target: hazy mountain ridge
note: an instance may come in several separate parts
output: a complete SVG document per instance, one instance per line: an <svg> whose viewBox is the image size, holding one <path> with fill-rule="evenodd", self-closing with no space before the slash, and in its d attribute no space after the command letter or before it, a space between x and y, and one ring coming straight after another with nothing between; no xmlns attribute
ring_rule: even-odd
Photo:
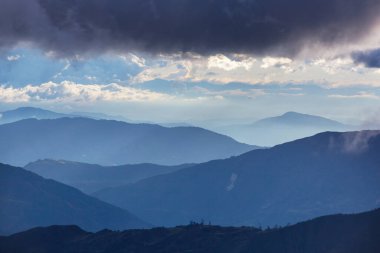
<svg viewBox="0 0 380 253"><path fill-rule="evenodd" d="M20 107L13 110L11 110L0 112L0 124L3 124L15 122L21 120L33 118L36 119L54 119L66 117L80 117L74 115L54 112L52 111L34 107Z"/></svg>
<svg viewBox="0 0 380 253"><path fill-rule="evenodd" d="M260 252L271 253L310 253L314 252L323 253L378 253L380 249L378 239L380 235L380 210L351 215L336 215L323 217L301 223L288 227L263 231L259 229L246 227L236 228L196 224L166 229L161 227L148 230L134 230L119 232L114 232L106 230L95 233L88 233L75 226L55 226L44 228L37 228L7 237L0 237L0 250L8 253L19 252L33 252L48 253L52 252L79 253L95 252L104 253L132 252L141 253L186 252L203 253L209 252L228 253Z"/></svg>
<svg viewBox="0 0 380 253"><path fill-rule="evenodd" d="M247 143L255 143L256 145L267 146L273 146L279 144L314 135L321 132L332 131L350 131L358 129L358 127L343 124L343 123L323 117L295 112L288 112L278 116L261 119L251 124L230 126L222 127L218 129L214 129L218 132L229 135L238 140Z"/></svg>
<svg viewBox="0 0 380 253"><path fill-rule="evenodd" d="M326 127L337 128L348 127L340 122L323 117L314 115L306 114L295 112L287 112L282 115L263 119L262 119L252 124L252 126L259 127L264 127L273 126L274 124L296 126L296 125L308 127L316 127L314 128L322 127Z"/></svg>
<svg viewBox="0 0 380 253"><path fill-rule="evenodd" d="M71 224L75 224L91 231L97 231L105 228L116 229L139 228L150 226L129 212L86 195L76 189L57 182L53 180L47 180L33 173L20 168L14 167L8 165L0 164L0 234L8 234L17 232L37 226L45 226L57 224L66 225Z"/></svg>
<svg viewBox="0 0 380 253"><path fill-rule="evenodd" d="M150 222L159 225L172 226L186 223L190 220L198 220L203 219L221 225L269 225L293 223L319 216L336 213L347 213L364 211L380 206L380 166L380 131L363 131L359 132L337 133L329 132L277 146L270 149L251 151L240 156L201 164L169 174L149 178L130 185L104 190L93 195L112 204L131 210Z"/></svg>
<svg viewBox="0 0 380 253"><path fill-rule="evenodd" d="M27 164L24 168L46 178L55 180L76 188L88 194L102 189L119 186L136 182L143 179L157 175L170 173L177 170L193 166L192 164L187 164L175 166L163 166L151 164L122 165L120 166L102 166L94 164L90 164L68 161L58 161L45 159Z"/></svg>
<svg viewBox="0 0 380 253"><path fill-rule="evenodd" d="M253 145L270 146L283 143L297 139L310 136L321 132L330 131L351 131L361 129L357 126L347 125L334 120L319 116L295 112L286 112L283 115L261 119L251 124L229 125L228 126L216 125L212 126L203 122L199 122L195 125L201 124L206 129L230 136L241 142ZM80 112L60 113L35 107L21 107L16 109L7 111L0 113L0 124L10 123L30 118L39 119L55 119L68 117L74 118L79 117L102 120L113 120L136 124L144 124L159 125L167 128L180 127L195 127L193 123L179 122L163 123L145 122L128 119L122 116L116 115L110 115L102 113Z"/></svg>
<svg viewBox="0 0 380 253"><path fill-rule="evenodd" d="M106 120L97 120L85 118L58 118L60 119L41 120L29 119L3 125L0 125L0 162L16 165L22 165L41 159L67 160L105 165L112 165L146 163L173 165L189 163L198 163L238 155L251 150L257 147L240 143L229 137L200 128L192 127L181 127L167 128L156 125L146 124L132 124L118 121Z"/></svg>

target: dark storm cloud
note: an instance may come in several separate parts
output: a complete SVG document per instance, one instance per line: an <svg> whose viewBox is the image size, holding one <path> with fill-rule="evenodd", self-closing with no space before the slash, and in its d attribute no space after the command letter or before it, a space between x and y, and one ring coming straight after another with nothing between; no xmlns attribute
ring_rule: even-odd
<svg viewBox="0 0 380 253"><path fill-rule="evenodd" d="M364 64L366 67L371 68L380 68L380 48L378 49L371 50L365 51L355 52L351 55L354 61L358 64Z"/></svg>
<svg viewBox="0 0 380 253"><path fill-rule="evenodd" d="M111 50L140 50L154 53L193 52L204 54L219 52L233 52L263 54L268 53L291 55L296 53L302 48L313 43L325 46L357 40L368 32L380 10L380 0L179 0L0 0L0 47L8 47L20 42L29 42L46 50L52 50L62 54L95 53Z"/></svg>

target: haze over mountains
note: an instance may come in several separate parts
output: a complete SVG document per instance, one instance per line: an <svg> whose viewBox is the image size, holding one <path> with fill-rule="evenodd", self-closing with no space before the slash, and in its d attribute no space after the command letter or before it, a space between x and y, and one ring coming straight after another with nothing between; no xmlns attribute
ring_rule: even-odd
<svg viewBox="0 0 380 253"><path fill-rule="evenodd" d="M226 126L222 124L208 124L204 122L169 122L165 123L143 122L125 118L121 116L117 116L100 113L81 112L59 113L39 108L31 107L21 107L16 109L2 112L0 119L0 124L9 123L25 119L54 119L66 117L83 117L93 119L114 120L137 124L145 123L154 125L154 124L169 128L176 127L192 127L197 125L201 125L207 129L230 136L243 143L267 147L310 136L321 132L330 131L348 131L357 130L362 128L358 126L348 125L323 117L295 112L287 112L280 116L265 118L254 123L242 125L230 125ZM369 129L377 129L372 127Z"/></svg>
<svg viewBox="0 0 380 253"><path fill-rule="evenodd" d="M9 123L25 119L54 119L66 117L74 118L77 117L83 117L93 119L114 120L137 124L147 124L158 125L169 128L178 127L191 127L199 125L205 128L231 137L241 142L257 146L268 147L287 142L306 137L322 132L329 131L339 131L339 132L356 130L378 129L374 126L366 127L369 123L363 123L363 126L357 126L344 124L327 118L314 115L295 112L287 112L279 116L271 117L262 119L250 124L246 124L226 125L221 122L212 124L205 122L174 122L158 123L146 121L142 122L120 116L110 115L102 113L79 112L63 113L59 113L35 107L21 107L16 109L2 112L0 119L0 124Z"/></svg>
<svg viewBox="0 0 380 253"><path fill-rule="evenodd" d="M174 165L188 163L199 163L215 159L226 158L244 153L257 147L240 143L229 137L200 128L192 127L181 127L167 128L150 124L132 124L118 121L104 120L97 120L85 118L60 118L44 120L28 119L8 124L0 125L0 162L22 166L28 163L41 159L67 160L105 165L114 165L144 163L150 163L166 165Z"/></svg>
<svg viewBox="0 0 380 253"><path fill-rule="evenodd" d="M65 117L72 117L73 115L54 112L52 111L39 108L31 107L21 107L13 110L11 110L0 112L0 124L4 124L18 121L20 120L33 118L36 119L55 119Z"/></svg>
<svg viewBox="0 0 380 253"><path fill-rule="evenodd" d="M124 185L157 175L170 173L193 165L189 164L174 166L163 166L151 164L141 164L131 165L111 166L107 167L94 164L90 164L59 160L61 161L49 160L45 159L27 164L24 168L46 178L55 180L74 187L86 193L92 193L102 189Z"/></svg>
<svg viewBox="0 0 380 253"><path fill-rule="evenodd" d="M140 253L187 252L202 253L211 252L226 253L245 252L282 253L311 253L315 252L322 253L380 253L380 245L378 241L380 237L380 209L369 212L352 215L336 215L319 218L288 227L263 231L259 229L245 227L239 228L228 228L198 224L167 229L163 228L156 228L149 230L139 230L116 232L106 230L95 233L88 233L76 226L54 226L43 228L37 228L7 237L0 237L0 251L9 253L30 252L49 253L53 252L60 253L88 253L92 252L105 253L133 252Z"/></svg>
<svg viewBox="0 0 380 253"><path fill-rule="evenodd" d="M0 0L0 253L380 253L380 0L38 0Z"/></svg>
<svg viewBox="0 0 380 253"><path fill-rule="evenodd" d="M130 210L149 222L159 225L171 226L185 224L191 220L203 220L222 225L283 225L309 219L318 216L343 212L346 213L366 211L380 206L380 131L346 132L345 133L327 132L274 147L270 149L255 150L234 158L208 162L175 172L146 179L133 184L101 191L93 195L105 201Z"/></svg>
<svg viewBox="0 0 380 253"><path fill-rule="evenodd" d="M0 124L12 123L20 120L29 119L54 119L68 117L73 118L78 117L82 117L96 119L112 120L129 121L129 120L121 116L115 116L101 113L81 112L62 113L58 113L53 111L35 107L20 107L15 109L6 111L0 112Z"/></svg>
<svg viewBox="0 0 380 253"><path fill-rule="evenodd" d="M332 131L348 131L357 129L357 127L346 125L336 121L318 116L293 112L288 112L279 116L262 119L252 124L244 125L234 125L216 128L216 131L230 136L240 141L247 143L254 143L261 146L272 146L294 140L310 136L321 132Z"/></svg>
<svg viewBox="0 0 380 253"><path fill-rule="evenodd" d="M165 127L154 124L135 124L118 121L78 117L39 109L20 108L2 117L10 123L0 125L0 162L24 166L27 171L6 165L0 165L1 233L7 234L38 226L74 224L90 231L96 231L103 228L120 229L147 227L151 224L162 226L176 226L202 220L220 225L244 226L271 226L291 224L328 214L361 212L380 207L380 131L342 132L326 132L266 149L262 149L238 142L229 137L197 127ZM344 130L351 127L335 121L315 116L290 112L279 117L267 118L249 126L245 134L259 135L254 140L290 138L328 128ZM188 228L184 228L177 236L190 236ZM284 133L297 132L293 137ZM164 230L170 235L174 230Z"/></svg>
<svg viewBox="0 0 380 253"><path fill-rule="evenodd" d="M127 211L103 202L99 200L86 195L76 189L54 181L45 179L33 173L20 168L0 164L0 234L9 234L32 228L37 226L64 225L75 224L89 231L97 231L105 228L114 229L121 229L149 227L150 225L146 223Z"/></svg>

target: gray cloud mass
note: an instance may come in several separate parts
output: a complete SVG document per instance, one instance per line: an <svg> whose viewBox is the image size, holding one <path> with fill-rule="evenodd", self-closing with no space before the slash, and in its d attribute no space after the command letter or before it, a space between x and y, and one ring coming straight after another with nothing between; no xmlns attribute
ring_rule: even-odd
<svg viewBox="0 0 380 253"><path fill-rule="evenodd" d="M225 53L240 53L294 55L304 47L315 43L323 46L327 46L354 41L365 35L374 24L380 10L380 0L207 0L0 0L0 48L9 48L20 42L27 42L45 50L52 50L61 55L68 55L88 53L94 54L112 50L118 51L137 50L153 53L195 52L200 54Z"/></svg>
<svg viewBox="0 0 380 253"><path fill-rule="evenodd" d="M380 68L380 48L378 49L369 50L365 51L361 51L353 52L351 56L352 56L353 60L358 64L364 64L366 67L371 68Z"/></svg>

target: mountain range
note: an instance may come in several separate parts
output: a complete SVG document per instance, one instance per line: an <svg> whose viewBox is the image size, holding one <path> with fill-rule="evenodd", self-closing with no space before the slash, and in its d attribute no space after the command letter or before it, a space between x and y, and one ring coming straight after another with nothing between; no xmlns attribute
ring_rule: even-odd
<svg viewBox="0 0 380 253"><path fill-rule="evenodd" d="M52 180L45 179L33 173L20 168L14 167L8 165L0 164L0 234L10 234L32 228L37 226L64 225L75 224L89 231L97 231L105 228L114 229L142 228L151 226L138 218L129 212L120 208L116 207L84 194L76 189Z"/></svg>
<svg viewBox="0 0 380 253"><path fill-rule="evenodd" d="M0 124L3 124L15 122L20 120L33 118L36 119L55 119L65 117L73 117L74 115L59 113L39 108L31 107L20 107L13 110L11 110L0 112Z"/></svg>
<svg viewBox="0 0 380 253"><path fill-rule="evenodd" d="M25 119L54 119L66 117L74 118L81 117L93 119L114 120L137 124L145 123L153 125L158 125L169 128L176 127L193 127L194 125L201 125L206 129L230 136L241 142L264 147L268 147L306 137L322 132L329 131L349 131L361 129L363 127L348 125L323 117L295 112L287 112L282 115L278 116L261 119L251 124L229 125L225 126L217 124L213 126L200 122L194 124L183 122L162 123L146 122L141 122L126 118L122 116L117 116L100 113L81 112L61 113L34 107L21 107L16 109L0 112L0 124L9 123ZM374 129L372 126L368 129Z"/></svg>
<svg viewBox="0 0 380 253"><path fill-rule="evenodd" d="M187 163L198 163L216 159L226 158L244 153L258 147L240 143L229 137L196 127L178 127L170 128L149 124L132 124L124 122L108 120L97 120L86 118L60 118L42 120L28 119L6 124L0 126L0 162L20 166L41 159L67 160L104 165L115 165L143 163L151 163L165 165L175 165Z"/></svg>
<svg viewBox="0 0 380 253"><path fill-rule="evenodd" d="M355 130L356 127L348 125L323 117L295 112L288 112L283 114L283 115L262 119L252 124L240 125L234 125L215 128L214 130L221 133L226 134L236 139L245 143L254 143L261 146L272 146L302 138L314 135L321 132L332 131L344 131Z"/></svg>
<svg viewBox="0 0 380 253"><path fill-rule="evenodd" d="M369 210L380 206L380 130L342 133L327 132L281 145L268 149L254 150L237 157L221 160L217 160L197 165L168 174L156 176L125 186L102 190L94 194L99 199L132 211L148 222L159 225L170 226L187 223L191 220L203 220L222 225L256 225L271 226L297 222L328 214L359 212Z"/></svg>
<svg viewBox="0 0 380 253"><path fill-rule="evenodd" d="M323 217L283 228L277 228L264 230L246 227L235 228L196 224L172 228L156 228L148 230L134 230L119 232L105 230L94 233L86 232L76 226L54 226L43 228L35 228L31 230L6 237L0 237L0 251L10 253L22 252L27 253L37 252L42 253L88 253L92 252L105 253L119 253L124 252L147 253L180 252L207 253L211 252L226 253L246 253L250 252L275 253L374 253L380 252L380 209L369 212L352 215L336 215Z"/></svg>
<svg viewBox="0 0 380 253"><path fill-rule="evenodd" d="M74 118L77 117L82 117L94 119L114 120L137 123L123 117L119 116L110 115L102 113L82 112L60 113L36 107L20 107L15 109L0 112L0 124L12 123L20 120L29 119L54 119L68 117Z"/></svg>
<svg viewBox="0 0 380 253"><path fill-rule="evenodd" d="M150 164L122 165L120 166L102 166L94 164L90 164L68 161L60 160L58 161L45 159L27 164L24 169L31 171L45 178L55 180L74 187L88 194L107 188L115 187L132 183L157 175L170 173L178 170L192 166L192 164L187 164L176 166L165 166Z"/></svg>

